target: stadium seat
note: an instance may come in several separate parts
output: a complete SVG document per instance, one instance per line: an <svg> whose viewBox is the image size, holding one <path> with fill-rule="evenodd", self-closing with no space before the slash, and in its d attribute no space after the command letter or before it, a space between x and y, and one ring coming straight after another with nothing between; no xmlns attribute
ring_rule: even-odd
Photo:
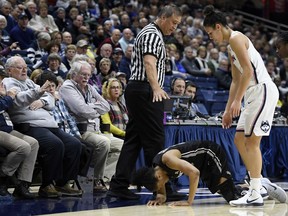
<svg viewBox="0 0 288 216"><path fill-rule="evenodd" d="M187 77L187 79L192 81L197 87L197 88L202 89L214 89L214 90L218 89L218 82L216 78L214 77L197 77L193 76L195 77L189 76L191 77Z"/></svg>
<svg viewBox="0 0 288 216"><path fill-rule="evenodd" d="M225 110L226 104L226 102L214 102L211 106L211 110L210 112L212 116L213 116Z"/></svg>

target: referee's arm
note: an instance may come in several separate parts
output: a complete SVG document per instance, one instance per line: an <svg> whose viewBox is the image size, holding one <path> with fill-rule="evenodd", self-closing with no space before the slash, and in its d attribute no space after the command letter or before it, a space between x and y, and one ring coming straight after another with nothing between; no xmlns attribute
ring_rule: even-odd
<svg viewBox="0 0 288 216"><path fill-rule="evenodd" d="M153 102L163 101L161 100L164 99L168 99L169 97L167 93L163 90L161 88L158 82L157 76L156 61L157 60L155 56L151 55L145 55L144 58L144 65L147 77L153 91Z"/></svg>

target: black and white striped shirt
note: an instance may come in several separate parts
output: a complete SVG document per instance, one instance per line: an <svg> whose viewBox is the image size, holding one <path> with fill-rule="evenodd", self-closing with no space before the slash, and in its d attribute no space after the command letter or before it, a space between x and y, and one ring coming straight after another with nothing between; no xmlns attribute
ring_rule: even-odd
<svg viewBox="0 0 288 216"><path fill-rule="evenodd" d="M161 31L158 26L157 27L155 23L151 23L146 26L138 33L134 43L131 62L131 75L130 80L137 81L147 81L147 75L145 70L143 58L147 54L155 56L157 59L156 63L158 82L161 89L163 86L165 75L165 63L166 55L165 44L163 39L163 35Z"/></svg>

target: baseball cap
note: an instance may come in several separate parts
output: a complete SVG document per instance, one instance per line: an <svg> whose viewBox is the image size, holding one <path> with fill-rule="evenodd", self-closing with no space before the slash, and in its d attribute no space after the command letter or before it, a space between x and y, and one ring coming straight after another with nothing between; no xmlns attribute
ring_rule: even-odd
<svg viewBox="0 0 288 216"><path fill-rule="evenodd" d="M24 10L18 17L18 19L28 18L28 16L25 12Z"/></svg>
<svg viewBox="0 0 288 216"><path fill-rule="evenodd" d="M81 47L88 46L88 42L85 40L82 39L78 41L76 45L77 47Z"/></svg>
<svg viewBox="0 0 288 216"><path fill-rule="evenodd" d="M116 75L116 77L123 76L127 77L125 76L127 75L123 72L117 72Z"/></svg>
<svg viewBox="0 0 288 216"><path fill-rule="evenodd" d="M123 50L120 48L118 47L114 49L113 53L115 54L119 53L123 54Z"/></svg>

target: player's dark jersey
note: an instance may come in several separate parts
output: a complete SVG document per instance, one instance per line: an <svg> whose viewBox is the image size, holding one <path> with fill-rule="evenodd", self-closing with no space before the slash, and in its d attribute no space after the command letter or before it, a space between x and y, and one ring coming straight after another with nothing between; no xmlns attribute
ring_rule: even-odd
<svg viewBox="0 0 288 216"><path fill-rule="evenodd" d="M174 170L166 166L162 161L162 157L164 153L170 150L175 149L179 150L181 153L181 159L186 161L190 163L197 168L200 172L200 178L208 185L206 186L210 188L219 184L220 177L231 178L231 174L228 170L226 156L224 151L221 146L213 142L209 141L190 141L178 144L170 147L160 152L154 157L153 162L154 167L158 165L167 172L169 178L175 178L179 177L182 173L178 170Z"/></svg>

